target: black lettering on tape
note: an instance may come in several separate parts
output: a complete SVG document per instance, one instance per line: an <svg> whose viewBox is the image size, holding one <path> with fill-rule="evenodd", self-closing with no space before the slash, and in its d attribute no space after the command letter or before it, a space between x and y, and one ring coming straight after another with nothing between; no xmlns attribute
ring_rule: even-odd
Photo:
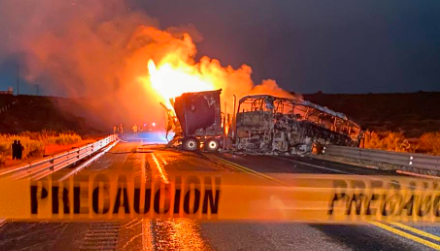
<svg viewBox="0 0 440 251"><path fill-rule="evenodd" d="M433 206L433 210L432 208L435 217L440 217L440 195L436 195L434 199Z"/></svg>
<svg viewBox="0 0 440 251"><path fill-rule="evenodd" d="M109 212L110 208L110 203L109 192L107 188L107 187L104 186L101 190L99 186L93 190L92 200L93 208L94 213L99 214L105 214ZM103 206L102 210L101 211L99 205L100 199L100 194L102 194Z"/></svg>
<svg viewBox="0 0 440 251"><path fill-rule="evenodd" d="M398 194L395 194L389 197L388 198L386 194L384 194L382 199L382 203L381 207L382 209L381 211L383 216L388 216L394 214L395 211L398 204L399 205L401 203L402 199L402 195Z"/></svg>
<svg viewBox="0 0 440 251"><path fill-rule="evenodd" d="M362 193L358 193L360 194L354 194L352 195L350 200L348 200L346 210L346 215L350 215L354 202L356 215L361 215L362 205L365 204L366 196Z"/></svg>
<svg viewBox="0 0 440 251"><path fill-rule="evenodd" d="M208 208L210 208L211 208L211 213L213 214L217 214L218 212L219 204L220 190L216 189L215 193L215 197L213 194L213 190L209 189L211 190L205 190L205 196L204 196L202 212L203 214L207 214L208 212ZM209 203L209 207L208 207L208 203Z"/></svg>
<svg viewBox="0 0 440 251"><path fill-rule="evenodd" d="M187 214L194 214L198 212L200 201L200 191L196 188L192 191L194 191L194 197L193 210L190 210L190 202L191 190L188 190L184 198L184 212Z"/></svg>
<svg viewBox="0 0 440 251"><path fill-rule="evenodd" d="M144 206L144 210L142 213L141 210L140 204L141 198L141 192L140 188L136 188L135 190L134 197L134 209L136 213L141 214L141 213L144 214L148 213L150 209L151 199L151 189L145 189Z"/></svg>
<svg viewBox="0 0 440 251"><path fill-rule="evenodd" d="M122 201L122 206L124 207L124 211L127 215L128 214L130 213L129 202L128 197L127 188L123 187L125 188L118 188L118 189L114 206L113 213L114 214L118 214L121 206L121 199Z"/></svg>
<svg viewBox="0 0 440 251"><path fill-rule="evenodd" d="M166 214L170 209L170 192L168 188L163 188L156 190L154 201L154 207L155 213L160 214ZM161 202L160 198L162 193L164 196L164 206L162 209L160 206L160 202Z"/></svg>
<svg viewBox="0 0 440 251"><path fill-rule="evenodd" d="M368 201L366 211L366 215L375 215L377 211L377 208L372 208L372 204L379 199L380 196L377 194L372 194L369 200Z"/></svg>
<svg viewBox="0 0 440 251"><path fill-rule="evenodd" d="M174 207L173 212L174 214L178 214L180 213L181 199L181 192L182 178L179 176L178 175L175 179L175 186L174 203Z"/></svg>
<svg viewBox="0 0 440 251"><path fill-rule="evenodd" d="M415 195L411 195L409 199L404 201L404 202L397 213L399 216L402 214L403 210L406 210L407 212L407 216L411 216L413 213L415 199Z"/></svg>
<svg viewBox="0 0 440 251"><path fill-rule="evenodd" d="M80 214L81 204L80 199L81 191L80 187L74 187L74 198L73 196L74 202L74 214Z"/></svg>
<svg viewBox="0 0 440 251"><path fill-rule="evenodd" d="M335 202L342 200L346 200L347 198L347 194L345 193L335 193L330 204L328 212L328 215L332 215L334 211Z"/></svg>
<svg viewBox="0 0 440 251"><path fill-rule="evenodd" d="M419 206L417 211L417 215L421 217L422 217L428 214L431 209L432 203L432 195L429 195L422 197L420 200Z"/></svg>
<svg viewBox="0 0 440 251"><path fill-rule="evenodd" d="M215 197L213 194L213 189L214 189L211 183L212 179L209 177L205 177L205 190L203 202L202 213L204 214L208 214L208 208L211 208L211 214L217 214L218 212L219 207L220 189L219 191L220 184L220 180L219 176L214 178L215 184Z"/></svg>
<svg viewBox="0 0 440 251"><path fill-rule="evenodd" d="M39 203L37 202L41 199L43 199L47 198L48 194L48 191L42 186L40 190L39 188L38 190L38 186L34 185L32 185L31 188L31 214L37 214L38 212L38 207ZM39 193L39 190L41 191Z"/></svg>
<svg viewBox="0 0 440 251"><path fill-rule="evenodd" d="M52 189L52 213L55 214L59 214L59 199L60 201L59 187L57 186L53 186ZM61 197L63 204L63 210L64 214L69 214L70 210L69 209L69 199L68 194L69 196L69 190L68 192L67 188L63 188L63 191Z"/></svg>

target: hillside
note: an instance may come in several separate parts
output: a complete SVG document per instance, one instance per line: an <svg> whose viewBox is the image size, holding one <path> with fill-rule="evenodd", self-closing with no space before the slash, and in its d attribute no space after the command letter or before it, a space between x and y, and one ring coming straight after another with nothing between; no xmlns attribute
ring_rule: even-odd
<svg viewBox="0 0 440 251"><path fill-rule="evenodd" d="M25 131L40 131L44 129L58 131L58 132L67 131L74 131L82 135L97 135L107 133L103 127L96 123L90 123L90 119L86 118L93 116L87 113L86 109L82 109L80 104L71 99L54 97L31 96L23 95L18 96L0 95L0 106L13 103L7 111L0 114L0 133L16 134Z"/></svg>
<svg viewBox="0 0 440 251"><path fill-rule="evenodd" d="M360 124L365 129L373 130L379 132L390 131L401 132L408 138L420 137L424 132L440 131L440 92L418 92L416 93L363 94L326 94L322 93L308 94L303 95L304 99L309 100L313 102L330 108L336 111L342 112Z"/></svg>

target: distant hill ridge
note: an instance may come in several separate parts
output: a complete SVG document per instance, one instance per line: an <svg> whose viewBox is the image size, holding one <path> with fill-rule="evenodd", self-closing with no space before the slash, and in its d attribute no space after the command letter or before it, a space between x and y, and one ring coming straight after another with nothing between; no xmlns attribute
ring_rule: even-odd
<svg viewBox="0 0 440 251"><path fill-rule="evenodd" d="M34 96L22 95L18 96L6 95L0 94L0 105L5 105L13 103L6 112L0 114L0 133L16 134L25 131L40 131L44 129L57 131L59 132L72 130L82 135L97 135L103 133L103 129L86 120L86 116L89 116L85 110L83 116L79 115L82 108L79 104L72 99L56 97Z"/></svg>
<svg viewBox="0 0 440 251"><path fill-rule="evenodd" d="M379 132L389 131L402 132L406 137L411 138L420 137L423 133L428 132L440 131L440 92L417 92L415 93L394 93L372 94L328 94L324 93L304 94L304 99L327 107L333 110L344 113L351 118L360 124L363 128Z"/></svg>

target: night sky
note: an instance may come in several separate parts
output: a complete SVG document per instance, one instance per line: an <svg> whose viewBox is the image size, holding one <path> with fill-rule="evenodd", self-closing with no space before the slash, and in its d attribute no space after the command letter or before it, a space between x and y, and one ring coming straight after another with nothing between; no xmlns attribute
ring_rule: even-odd
<svg viewBox="0 0 440 251"><path fill-rule="evenodd" d="M207 1L203 0L130 0L131 10L141 10L158 20L162 29L172 25L193 24L203 36L203 40L198 45L199 56L206 55L220 60L222 64L237 67L244 63L253 67L253 78L256 83L260 83L262 79L275 79L279 85L287 90L303 93L312 93L320 90L326 93L361 93L435 91L440 91L440 1L436 0L388 0L364 1L342 0L335 1L295 0L240 0ZM15 73L14 58L0 58L0 90L15 84ZM27 93L35 93L35 87L23 87Z"/></svg>

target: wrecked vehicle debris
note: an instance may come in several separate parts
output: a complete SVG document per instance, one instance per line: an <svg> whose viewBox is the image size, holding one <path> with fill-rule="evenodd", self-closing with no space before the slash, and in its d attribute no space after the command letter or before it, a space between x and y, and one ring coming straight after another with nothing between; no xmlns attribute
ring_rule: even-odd
<svg viewBox="0 0 440 251"><path fill-rule="evenodd" d="M344 114L335 112L325 107L320 106L310 102L296 99L280 98L267 95L255 95L244 97L240 100L236 117L236 149L264 153L282 152L297 153L310 152L314 144L330 144L350 146L358 146L362 136L362 132L360 126L347 118Z"/></svg>
<svg viewBox="0 0 440 251"><path fill-rule="evenodd" d="M201 143L207 151L215 151L219 148L222 141L223 131L221 117L220 97L221 89L214 91L199 92L193 93L185 93L175 99L174 104L174 109L177 117L180 124L181 134L177 135L182 143L183 149L193 151L199 149Z"/></svg>
<svg viewBox="0 0 440 251"><path fill-rule="evenodd" d="M175 117L170 119L177 121L175 130L176 134L170 145L179 142L184 150L194 151L203 148L209 151L217 151L226 142L233 142L232 151L241 151L258 154L268 154L285 153L300 154L312 151L312 149L321 149L321 145L330 144L350 146L358 146L362 137L362 131L359 125L349 119L345 115L307 101L297 99L281 98L268 95L254 95L242 97L239 102L238 108L233 117L221 112L220 99L221 90L202 92L186 93L176 98L173 102Z"/></svg>

